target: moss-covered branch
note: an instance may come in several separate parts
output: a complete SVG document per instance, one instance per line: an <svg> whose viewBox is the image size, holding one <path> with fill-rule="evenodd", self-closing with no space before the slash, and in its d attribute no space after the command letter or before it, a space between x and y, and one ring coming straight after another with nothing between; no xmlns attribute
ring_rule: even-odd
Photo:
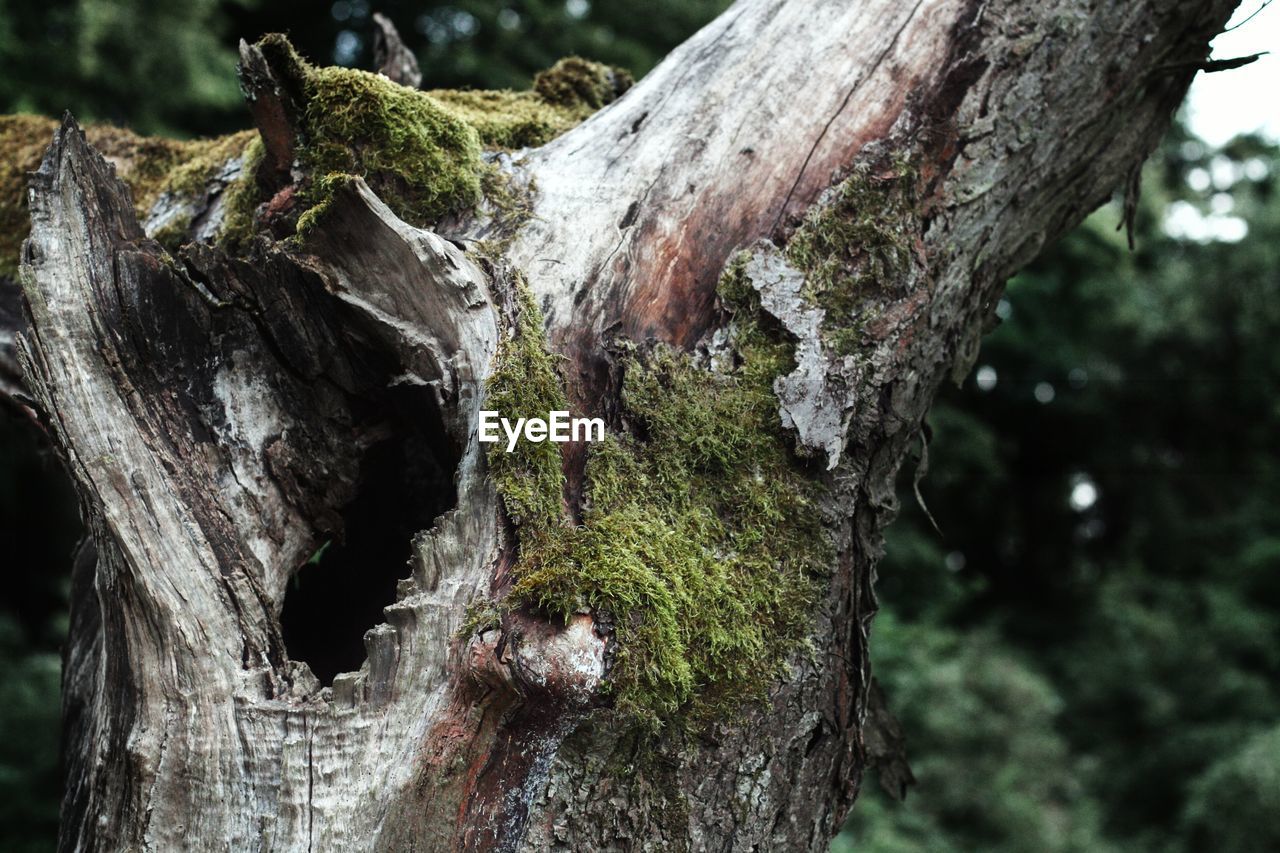
<svg viewBox="0 0 1280 853"><path fill-rule="evenodd" d="M298 138L294 140L296 163L303 170L302 199L307 208L325 204L329 176L342 173L362 177L397 215L420 227L475 206L482 197L486 174L492 170L482 155L485 149L514 149L542 145L569 129L618 96L631 84L625 71L571 56L538 75L531 91L418 90L395 83L380 74L342 67L315 67L300 57L281 34L265 37L255 48L295 98L298 114L291 117Z"/></svg>
<svg viewBox="0 0 1280 853"><path fill-rule="evenodd" d="M875 306L886 298L909 289L912 253L920 234L915 168L899 158L878 168L867 162L860 163L847 178L830 189L820 202L811 209L786 246L788 259L806 276L806 295L813 306L823 308L822 337L834 354L851 355L862 342L864 325L874 317Z"/></svg>
<svg viewBox="0 0 1280 853"><path fill-rule="evenodd" d="M301 96L300 135L292 147L301 176L301 207L292 211L293 224L327 200L333 174L361 176L398 215L417 226L430 225L446 215L473 208L482 198L492 198L498 207L510 205L483 154L486 149L515 149L541 145L572 128L632 85L625 71L571 56L538 75L530 91L418 90L397 84L379 74L347 68L313 66L298 55L284 36L272 35L258 44L291 79ZM186 141L140 136L123 129L101 125L86 128L90 143L104 154L129 186L140 221L147 222L161 197L169 196L162 215L152 223L152 235L171 248L191 238L189 227L212 193L223 193L220 223L214 238L229 249L240 247L257 228L254 211L281 187L265 187L256 174L263 155L262 142L252 130L213 139ZM0 118L0 275L15 275L19 249L29 227L25 196L27 175L37 167L58 123L48 117L19 115ZM229 163L240 162L233 178L217 183Z"/></svg>
<svg viewBox="0 0 1280 853"><path fill-rule="evenodd" d="M727 274L722 292L738 312L733 326L734 366L720 371L664 346L645 353L633 348L626 355L622 398L628 430L592 447L586 465L586 501L581 524L572 524L563 510L563 479L556 445L521 443L511 454L498 447L489 453L490 468L521 542L513 585L503 607L528 606L561 618L586 609L613 623L618 646L611 682L617 706L627 717L653 728L674 720L733 715L746 700L759 699L807 633L817 577L828 568L831 552L816 504L821 486L793 455L779 425L771 381L791 366L790 345L763 331L752 289L738 281L740 264ZM545 416L549 410L565 407L563 389L543 337L541 317L526 291L518 287L515 331L501 346L485 404L510 417Z"/></svg>

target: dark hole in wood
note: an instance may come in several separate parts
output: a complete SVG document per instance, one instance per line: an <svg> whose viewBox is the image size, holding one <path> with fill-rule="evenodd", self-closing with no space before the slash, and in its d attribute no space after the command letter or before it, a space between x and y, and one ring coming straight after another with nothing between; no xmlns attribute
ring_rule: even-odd
<svg viewBox="0 0 1280 853"><path fill-rule="evenodd" d="M389 435L368 448L361 462L356 496L342 511L344 526L294 575L286 595L281 616L284 641L291 660L305 661L322 684L330 685L338 673L358 670L365 660L364 633L385 620L382 608L394 602L398 580L408 577L413 535L431 526L435 518L457 504L454 476L459 458L444 430L439 411L427 389L404 386L387 390L386 398L374 408L372 422Z"/></svg>

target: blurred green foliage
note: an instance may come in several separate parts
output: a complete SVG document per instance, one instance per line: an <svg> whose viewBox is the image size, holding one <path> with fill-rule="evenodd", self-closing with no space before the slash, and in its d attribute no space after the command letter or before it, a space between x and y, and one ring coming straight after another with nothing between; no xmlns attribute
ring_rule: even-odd
<svg viewBox="0 0 1280 853"><path fill-rule="evenodd" d="M884 851L1259 850L1280 848L1280 465L1275 453L1280 401L1280 164L1276 147L1245 138L1217 153L1175 131L1147 167L1136 252L1128 253L1109 208L1063 239L1012 282L973 377L943 394L929 419L934 435L923 493L945 536L933 533L907 487L879 577L884 609L874 628L872 658L892 707L902 718L918 783L902 806L886 800L871 781L834 849ZM314 62L370 67L372 6L366 1L241 0L0 0L0 111L74 112L77 117L181 136L217 133L248 126L233 74L236 40L283 30ZM0 850L48 850L56 824L57 655L75 522L71 496L26 429L0 417L0 550L8 567L0 610ZM452 3L380 2L422 62L425 87L527 87L533 73L572 52L644 73L728 0L651 0L641 13L625 0L458 0Z"/></svg>
<svg viewBox="0 0 1280 853"><path fill-rule="evenodd" d="M1212 849L1222 853L1250 853L1254 851L1280 849L1280 783L1280 724L1256 734L1235 751L1223 757L1196 778L1190 789L1187 806L1183 813L1184 828L1191 845L1201 849Z"/></svg>
<svg viewBox="0 0 1280 853"><path fill-rule="evenodd" d="M1029 656L988 627L957 629L929 621L903 621L889 609L877 616L872 652L874 665L905 728L912 768L917 780L904 805L892 802L881 793L871 775L850 821L851 827L832 850L861 850L889 853L904 851L1105 851L1108 847L1099 829L1100 809L1081 780L1078 757L1056 723L1063 711L1063 700L1051 680Z"/></svg>
<svg viewBox="0 0 1280 853"><path fill-rule="evenodd" d="M57 116L69 108L81 121L102 121L123 125L144 133L188 134L214 132L244 126L243 108L234 72L236 57L233 43L226 39L229 9L235 5L215 0L71 0L0 0L0 112L34 112Z"/></svg>

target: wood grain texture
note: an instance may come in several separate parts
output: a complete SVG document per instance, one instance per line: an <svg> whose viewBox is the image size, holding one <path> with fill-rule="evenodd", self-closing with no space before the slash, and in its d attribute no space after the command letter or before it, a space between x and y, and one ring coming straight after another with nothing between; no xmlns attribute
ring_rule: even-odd
<svg viewBox="0 0 1280 853"><path fill-rule="evenodd" d="M340 189L329 214L297 245L260 240L240 259L196 241L173 258L143 232L121 183L70 120L61 127L32 186L33 229L22 258L28 331L17 347L27 380L76 483L93 541L78 557L64 686L70 766L61 849L465 850L825 849L854 800L866 765L872 582L883 529L895 512L894 478L940 382L969 368L1007 276L1106 199L1157 141L1233 3L1228 0L981 2L975 0L740 0L615 103L549 145L503 161L532 192L532 215L501 252L462 251L487 223L452 221L445 236L404 224L360 181ZM524 275L543 310L576 409L603 413L618 405L608 343L618 337L713 349L722 322L714 287L728 260L742 248L753 252L745 275L806 357L779 384L780 420L829 468L822 517L839 549L827 592L813 616L814 655L798 655L767 703L696 738L667 737L641 748L600 713L609 658L609 630L586 614L559 628L529 614L509 614L497 629L460 637L466 605L502 583L516 546L487 476L474 425L502 328L511 323L513 276ZM452 473L449 509L417 537L395 600L366 635L367 662L324 687L284 646L279 617L289 582L312 552L342 529L341 511L361 489L360 459L407 423L431 423L439 465ZM796 296L802 276L782 248L804 215L836 203L829 188L850 175L879 173L913 163L908 264L863 299L874 310L854 362L824 356L815 315ZM244 70L280 181L290 169L289 125L264 97L270 69Z"/></svg>

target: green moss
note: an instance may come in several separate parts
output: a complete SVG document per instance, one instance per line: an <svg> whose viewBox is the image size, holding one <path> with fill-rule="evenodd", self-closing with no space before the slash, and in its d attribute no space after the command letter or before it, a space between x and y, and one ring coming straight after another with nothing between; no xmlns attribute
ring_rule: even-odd
<svg viewBox="0 0 1280 853"><path fill-rule="evenodd" d="M35 116L0 116L0 276L16 276L21 245L29 230L29 217L27 205L27 174L36 169L57 125L53 120Z"/></svg>
<svg viewBox="0 0 1280 853"><path fill-rule="evenodd" d="M241 157L257 138L257 133L251 129L226 136L184 143L181 156L166 164L151 160L150 170L153 181L150 189L157 197L160 192L167 192L182 196L193 196L204 192L207 186L225 167L231 160ZM164 169L156 168L167 165Z"/></svg>
<svg viewBox="0 0 1280 853"><path fill-rule="evenodd" d="M146 211L162 193L176 196L179 203L192 205L194 210L200 206L211 184L232 160L241 159L243 163L240 174L223 189L225 208L216 241L225 247L239 244L252 231L252 215L260 194L254 173L264 151L257 131L247 130L226 136L187 143L182 155L167 170L151 176L145 206L136 199L140 211ZM171 251L175 251L186 239L191 225L190 217L179 216L170 220L151 236ZM153 160L150 168L154 171L159 164Z"/></svg>
<svg viewBox="0 0 1280 853"><path fill-rule="evenodd" d="M331 173L318 178L310 193L319 200L303 212L296 223L295 240L305 237L320 220L330 208L336 190L357 180L356 176L342 173Z"/></svg>
<svg viewBox="0 0 1280 853"><path fill-rule="evenodd" d="M258 44L290 89L289 96L306 106L296 156L311 178L302 188L303 222L313 222L323 209L336 174L361 176L400 217L416 225L430 225L448 213L470 208L486 196L499 216L515 223L527 210L527 203L509 191L481 156L482 146L509 149L544 145L620 95L632 82L625 71L571 56L537 76L533 91L420 91L400 86L379 75L346 68L316 68L300 58L283 35L269 35ZM233 251L242 247L254 231L253 213L263 199L254 174L264 152L253 130L212 140L180 141L143 137L114 127L88 127L88 140L114 163L130 189L141 220L163 192L189 197L203 193L210 180L234 157L246 156L247 165L241 176L226 189L226 212L217 242ZM58 123L37 116L3 116L0 125L0 274L14 274L20 246L27 233L26 174L37 167ZM154 236L174 248L185 238L190 223L174 219Z"/></svg>
<svg viewBox="0 0 1280 853"><path fill-rule="evenodd" d="M518 184L495 164L490 164L482 175L482 188L488 213L492 222L491 237L486 241L500 250L506 243L533 214L533 195L537 184L531 180L526 184Z"/></svg>
<svg viewBox="0 0 1280 853"><path fill-rule="evenodd" d="M465 612L463 622L457 632L457 636L464 638L480 632L497 629L500 625L501 619L501 611L496 603L487 599L480 599L469 604Z"/></svg>
<svg viewBox="0 0 1280 853"><path fill-rule="evenodd" d="M169 253L176 253L185 240L190 222L185 218L174 218L154 231L151 236L165 248Z"/></svg>
<svg viewBox="0 0 1280 853"><path fill-rule="evenodd" d="M862 339L862 329L874 310L872 298L882 294L890 282L901 281L911 263L916 225L915 172L907 162L897 162L882 171L863 165L835 188L827 201L814 207L785 247L790 261L806 274L806 291L812 302L826 310L822 333L828 344L838 354L848 354L857 349Z"/></svg>
<svg viewBox="0 0 1280 853"><path fill-rule="evenodd" d="M399 85L380 75L347 68L316 68L300 58L283 36L268 36L258 45L287 80L296 84L305 113L297 157L313 181L303 192L304 203L323 206L326 175L343 174L360 176L400 216L415 225L429 225L450 213L471 208L480 201L488 168L481 159L482 147L513 149L544 144L577 124L630 86L630 76L621 70L571 57L538 76L533 92L436 90L425 92Z"/></svg>
<svg viewBox="0 0 1280 853"><path fill-rule="evenodd" d="M401 217L419 226L433 222L449 212L473 206L480 198L481 145L475 129L425 94L394 83L379 75L349 68L307 68L304 79L307 132L298 156L305 169L318 178L337 172L362 176L379 197ZM309 201L322 203L323 197L310 192Z"/></svg>
<svg viewBox="0 0 1280 853"><path fill-rule="evenodd" d="M571 524L563 512L563 478L556 444L521 442L512 454L498 447L489 453L491 472L519 534L520 547L513 586L503 606L527 605L563 618L584 607L613 616L618 646L611 682L619 711L653 728L681 715L695 720L730 714L745 701L763 698L767 686L783 671L788 654L805 638L818 575L832 554L815 506L819 488L792 455L779 426L771 379L791 366L790 348L762 331L749 307L740 313L736 343L741 363L728 375L713 374L680 352L661 347L644 356L634 351L627 357L622 402L637 435L614 435L590 447L586 470L586 503L581 524ZM518 328L500 349L486 404L508 417L545 416L549 409L566 407L555 364L544 343L540 316L526 293L520 293Z"/></svg>
<svg viewBox="0 0 1280 853"><path fill-rule="evenodd" d="M580 57L572 56L561 59L551 68L536 74L533 89L545 103L571 108L584 108L590 111L598 110L617 98L633 85L633 79L626 70L587 60Z"/></svg>
<svg viewBox="0 0 1280 853"><path fill-rule="evenodd" d="M476 129L484 146L512 149L542 145L569 130L618 97L632 85L632 77L625 70L576 57L569 57L537 75L532 91L490 90L433 90L427 93L450 112Z"/></svg>
<svg viewBox="0 0 1280 853"><path fill-rule="evenodd" d="M556 368L555 357L546 349L541 315L522 281L516 288L517 312L514 328L501 342L486 390L486 407L497 411L506 417L547 417L547 412L569 408ZM530 535L560 526L563 518L563 497L564 479L558 447L550 442L534 443L521 441L513 453L497 451L489 455L490 469L502 495L507 512L518 527L529 531Z"/></svg>
<svg viewBox="0 0 1280 853"><path fill-rule="evenodd" d="M304 226L320 215L338 175L360 176L400 217L418 226L430 225L449 213L474 207L484 196L507 225L523 220L529 206L481 157L483 147L510 149L542 145L576 125L631 85L625 71L573 57L538 75L533 91L420 91L400 86L379 75L346 68L316 68L300 58L284 36L271 35L258 42L295 100L304 105L303 127L299 128L298 163L310 174L299 195L306 209L299 220ZM253 130L211 140L180 141L141 137L116 127L88 127L88 140L114 163L130 189L141 220L163 192L193 198L204 193L210 181L235 157L247 158L242 175L225 189L225 216L217 242L235 252L253 233L255 208L264 200L254 174L264 150ZM26 174L37 167L58 123L36 116L0 116L0 274L15 273L20 246L27 233ZM185 237L191 223L174 218L154 236L174 249Z"/></svg>
<svg viewBox="0 0 1280 853"><path fill-rule="evenodd" d="M485 146L512 149L542 145L575 126L587 117L593 110L547 103L536 92L454 90L435 90L428 93L450 113L474 127Z"/></svg>
<svg viewBox="0 0 1280 853"><path fill-rule="evenodd" d="M214 139L184 141L143 137L126 130L106 125L95 125L85 128L87 141L115 166L117 173L129 187L137 215L142 221L160 195L167 192L183 195L203 193L206 185L231 159L241 154L257 135L251 131ZM0 201L0 274L13 275L16 271L20 246L30 229L26 195L28 173L37 169L58 125L55 120L39 116L14 115L0 117ZM188 223L175 221L157 236L175 242L183 236Z"/></svg>
<svg viewBox="0 0 1280 853"><path fill-rule="evenodd" d="M251 133L252 137L242 152L243 162L240 174L225 190L223 220L218 236L218 243L232 251L239 251L247 242L254 232L254 214L257 207L264 200L255 175L265 155L265 147L257 133Z"/></svg>

